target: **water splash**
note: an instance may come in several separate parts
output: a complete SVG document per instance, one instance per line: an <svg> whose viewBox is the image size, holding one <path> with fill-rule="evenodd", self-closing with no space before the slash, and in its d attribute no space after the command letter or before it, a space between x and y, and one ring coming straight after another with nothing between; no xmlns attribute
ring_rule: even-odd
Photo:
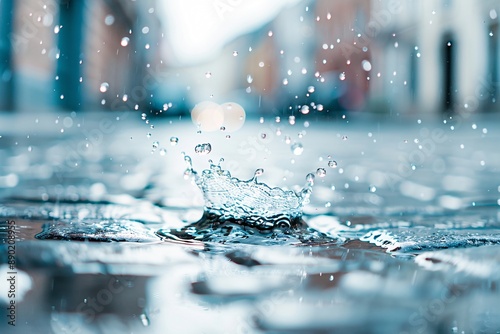
<svg viewBox="0 0 500 334"><path fill-rule="evenodd" d="M314 184L315 175L311 173L306 176L306 184L300 193L289 190L285 190L278 187L273 188L257 180L265 172L260 167L249 180L241 180L231 176L230 172L221 168L222 158L217 165L210 160L210 168L204 170L199 175L193 168L191 158L185 154L184 159L187 165L185 176L193 178L198 187L202 190L205 204L203 217L197 222L178 230L166 229L161 230L156 233L164 239L177 241L186 240L208 241L224 243L256 243L263 244L263 239L267 239L264 243L304 243L323 242L326 236L308 227L302 219L302 211L303 205L307 204Z"/></svg>

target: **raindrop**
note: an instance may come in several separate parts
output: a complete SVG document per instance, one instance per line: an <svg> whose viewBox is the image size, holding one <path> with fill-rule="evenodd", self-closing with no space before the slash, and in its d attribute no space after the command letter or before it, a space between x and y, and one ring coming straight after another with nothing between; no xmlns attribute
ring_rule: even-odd
<svg viewBox="0 0 500 334"><path fill-rule="evenodd" d="M289 123L290 125L294 125L295 123L295 116L289 116Z"/></svg>
<svg viewBox="0 0 500 334"><path fill-rule="evenodd" d="M249 73L247 76L247 81L249 84L253 82L253 78Z"/></svg>
<svg viewBox="0 0 500 334"><path fill-rule="evenodd" d="M211 72L206 72L205 75L206 78L211 78L212 74Z"/></svg>
<svg viewBox="0 0 500 334"><path fill-rule="evenodd" d="M128 45L130 40L129 37L123 37L120 43L122 47L123 46L124 47Z"/></svg>
<svg viewBox="0 0 500 334"><path fill-rule="evenodd" d="M238 57L238 52L237 51L233 51L232 55L236 57L237 55Z"/></svg>
<svg viewBox="0 0 500 334"><path fill-rule="evenodd" d="M318 104L316 107L317 110L319 111L323 111L324 107L322 104Z"/></svg>
<svg viewBox="0 0 500 334"><path fill-rule="evenodd" d="M348 141L348 138L345 134L343 137L342 135L342 140L346 141L347 139Z"/></svg>
<svg viewBox="0 0 500 334"><path fill-rule="evenodd" d="M337 168L337 166L338 166L336 161L332 160L328 162L328 166L331 168Z"/></svg>
<svg viewBox="0 0 500 334"><path fill-rule="evenodd" d="M319 168L316 170L316 174L317 176L322 178L326 176L326 170L323 168Z"/></svg>
<svg viewBox="0 0 500 334"><path fill-rule="evenodd" d="M376 192L377 188L374 186L370 186L369 189L369 191L373 193Z"/></svg>
<svg viewBox="0 0 500 334"><path fill-rule="evenodd" d="M170 143L172 146L176 146L178 143L179 139L176 137L171 137L170 139Z"/></svg>
<svg viewBox="0 0 500 334"><path fill-rule="evenodd" d="M315 176L314 174L310 173L309 172L306 176L306 182L310 185L312 186L314 184Z"/></svg>
<svg viewBox="0 0 500 334"><path fill-rule="evenodd" d="M285 136L285 138L284 139L286 144L290 144L291 142L291 137L289 136Z"/></svg>
<svg viewBox="0 0 500 334"><path fill-rule="evenodd" d="M205 155L210 153L212 148L210 143L203 143L205 144L200 144L196 145L195 149L195 153L199 154L200 155Z"/></svg>
<svg viewBox="0 0 500 334"><path fill-rule="evenodd" d="M164 156L165 154L166 156L167 150L165 148L161 148L160 151L160 155Z"/></svg>
<svg viewBox="0 0 500 334"><path fill-rule="evenodd" d="M284 84L282 85L286 85L284 86L288 85L288 80L286 77L285 79L283 79L282 83Z"/></svg>
<svg viewBox="0 0 500 334"><path fill-rule="evenodd" d="M154 141L152 145L153 149L157 149L159 146L159 142L158 141Z"/></svg>
<svg viewBox="0 0 500 334"><path fill-rule="evenodd" d="M101 89L99 89L101 93L103 93L107 92L107 91L109 88L109 84L107 82L103 82L102 84L101 82L100 88Z"/></svg>
<svg viewBox="0 0 500 334"><path fill-rule="evenodd" d="M310 111L309 106L305 105L303 105L300 110L301 113L304 114L308 114Z"/></svg>
<svg viewBox="0 0 500 334"><path fill-rule="evenodd" d="M291 150L294 155L298 155L297 156L302 154L304 149L302 144L298 142L295 143L291 145Z"/></svg>
<svg viewBox="0 0 500 334"><path fill-rule="evenodd" d="M150 325L150 321L146 314L141 314L140 317L141 323L146 327Z"/></svg>
<svg viewBox="0 0 500 334"><path fill-rule="evenodd" d="M343 79L344 81L346 77L345 72L341 72L339 75L339 79L343 81Z"/></svg>
<svg viewBox="0 0 500 334"><path fill-rule="evenodd" d="M367 60L363 60L362 63L363 70L368 71L370 71L372 68L371 63Z"/></svg>
<svg viewBox="0 0 500 334"><path fill-rule="evenodd" d="M106 16L104 21L107 26L109 26L113 24L115 20L114 16L112 15L108 15Z"/></svg>
<svg viewBox="0 0 500 334"><path fill-rule="evenodd" d="M314 93L315 89L315 87L313 86L309 86L307 90L309 93Z"/></svg>

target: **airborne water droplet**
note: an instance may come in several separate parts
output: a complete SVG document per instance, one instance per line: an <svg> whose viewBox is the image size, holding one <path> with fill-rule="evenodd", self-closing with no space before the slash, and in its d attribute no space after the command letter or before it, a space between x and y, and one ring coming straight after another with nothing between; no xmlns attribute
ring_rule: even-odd
<svg viewBox="0 0 500 334"><path fill-rule="evenodd" d="M254 173L254 179L255 179L260 176L263 175L264 171L262 168L257 169Z"/></svg>
<svg viewBox="0 0 500 334"><path fill-rule="evenodd" d="M205 155L210 153L211 151L211 144L209 143L202 143L204 144L200 144L196 145L195 149L195 153L202 155Z"/></svg>
<svg viewBox="0 0 500 334"><path fill-rule="evenodd" d="M146 314L141 314L140 317L141 323L146 327L150 325L150 321Z"/></svg>
<svg viewBox="0 0 500 334"><path fill-rule="evenodd" d="M316 171L316 175L319 177L325 177L326 175L326 170L323 168L318 168Z"/></svg>
<svg viewBox="0 0 500 334"><path fill-rule="evenodd" d="M101 82L100 88L100 92L105 93L109 88L109 84L107 82L103 82L102 84Z"/></svg>
<svg viewBox="0 0 500 334"><path fill-rule="evenodd" d="M309 107L310 106L304 105L303 105L300 110L301 113L304 114L308 114L310 110Z"/></svg>
<svg viewBox="0 0 500 334"><path fill-rule="evenodd" d="M337 162L332 160L328 162L328 166L331 168L337 168Z"/></svg>
<svg viewBox="0 0 500 334"><path fill-rule="evenodd" d="M153 149L155 149L156 150L159 146L159 141L154 141L152 145Z"/></svg>
<svg viewBox="0 0 500 334"><path fill-rule="evenodd" d="M129 43L129 38L127 37L123 37L120 44L122 44L120 45L124 47L127 46Z"/></svg>
<svg viewBox="0 0 500 334"><path fill-rule="evenodd" d="M297 142L291 145L292 154L293 153L295 155L300 155L302 154L304 149L302 144L298 142Z"/></svg>
<svg viewBox="0 0 500 334"><path fill-rule="evenodd" d="M170 143L172 146L176 146L178 143L179 139L176 137L171 137L170 139Z"/></svg>

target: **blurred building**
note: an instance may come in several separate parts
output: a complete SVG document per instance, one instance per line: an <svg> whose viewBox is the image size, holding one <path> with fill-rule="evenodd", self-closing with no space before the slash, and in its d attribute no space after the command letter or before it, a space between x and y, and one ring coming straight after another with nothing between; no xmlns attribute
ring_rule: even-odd
<svg viewBox="0 0 500 334"><path fill-rule="evenodd" d="M0 109L62 108L69 110L171 110L176 106L181 113L204 99L219 102L235 101L246 107L247 111L279 115L298 111L306 104L311 113L323 114L347 111L364 111L388 114L425 112L498 110L498 85L500 73L498 16L500 12L498 1L487 0L476 3L469 0L354 0L350 1L332 0L301 1L297 0L256 1L202 1L54 0L1 0L0 5Z"/></svg>
<svg viewBox="0 0 500 334"><path fill-rule="evenodd" d="M154 10L154 0L148 0L137 2L121 0L28 0L24 1L2 0L0 8L0 30L1 34L0 55L0 109L31 110L35 108L39 111L46 109L61 108L69 110L118 109L117 99L124 100L123 94L134 91L135 104L148 104L150 91L144 84L134 82L139 77L145 77L148 62L157 57L155 44L161 40L161 26Z"/></svg>
<svg viewBox="0 0 500 334"><path fill-rule="evenodd" d="M374 105L379 106L380 110L401 111L416 110L426 113L447 111L470 112L498 110L499 47L498 16L500 6L497 1L488 1L474 2L465 0L419 1L405 1L386 0L373 2L372 17L372 28L368 27L367 33L373 35L373 68L377 75L372 75L370 97Z"/></svg>

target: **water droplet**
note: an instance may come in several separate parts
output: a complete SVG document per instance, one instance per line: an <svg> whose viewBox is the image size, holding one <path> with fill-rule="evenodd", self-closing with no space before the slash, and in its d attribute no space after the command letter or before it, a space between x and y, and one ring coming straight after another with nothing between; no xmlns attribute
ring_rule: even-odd
<svg viewBox="0 0 500 334"><path fill-rule="evenodd" d="M367 60L363 60L362 63L362 67L364 71L369 71L373 68L372 67L371 63Z"/></svg>
<svg viewBox="0 0 500 334"><path fill-rule="evenodd" d="M314 184L315 176L313 173L308 173L306 176L306 182L310 185L312 186Z"/></svg>
<svg viewBox="0 0 500 334"><path fill-rule="evenodd" d="M288 85L288 80L286 77L285 79L283 79L282 83L284 84L282 85L286 85L284 86Z"/></svg>
<svg viewBox="0 0 500 334"><path fill-rule="evenodd" d="M233 51L232 55L233 53L233 56L237 57L235 56L238 56L238 52L237 51Z"/></svg>
<svg viewBox="0 0 500 334"><path fill-rule="evenodd" d="M289 136L285 136L285 138L284 139L286 144L290 144L291 142L291 137Z"/></svg>
<svg viewBox="0 0 500 334"><path fill-rule="evenodd" d="M307 89L308 92L310 93L314 93L315 89L315 87L313 86L309 86Z"/></svg>
<svg viewBox="0 0 500 334"><path fill-rule="evenodd" d="M123 37L121 40L120 44L124 47L128 45L130 40L129 37Z"/></svg>
<svg viewBox="0 0 500 334"><path fill-rule="evenodd" d="M336 161L332 160L328 162L328 166L331 168L337 168L337 166L338 166Z"/></svg>
<svg viewBox="0 0 500 334"><path fill-rule="evenodd" d="M102 82L104 83L101 83L100 87L99 91L100 89L100 92L105 93L109 88L109 84L106 82Z"/></svg>
<svg viewBox="0 0 500 334"><path fill-rule="evenodd" d="M316 170L316 174L317 176L322 178L326 176L326 170L323 168L319 168Z"/></svg>
<svg viewBox="0 0 500 334"><path fill-rule="evenodd" d="M160 151L160 155L164 156L165 154L166 156L167 150L165 148L161 148Z"/></svg>
<svg viewBox="0 0 500 334"><path fill-rule="evenodd" d="M147 134L147 138L149 138L153 135L150 133L149 133Z"/></svg>
<svg viewBox="0 0 500 334"><path fill-rule="evenodd" d="M146 314L141 314L140 317L141 323L146 327L150 325L150 321Z"/></svg>
<svg viewBox="0 0 500 334"><path fill-rule="evenodd" d="M342 140L346 141L347 139L348 141L348 137L345 135L343 135L342 138Z"/></svg>
<svg viewBox="0 0 500 334"><path fill-rule="evenodd" d="M303 105L300 110L301 113L303 114L307 114L311 111L310 110L309 106L305 105Z"/></svg>
<svg viewBox="0 0 500 334"><path fill-rule="evenodd" d="M253 82L253 78L249 73L247 76L247 81L249 84Z"/></svg>
<svg viewBox="0 0 500 334"><path fill-rule="evenodd" d="M265 63L261 61L262 62L259 62L258 66L262 68L263 67L265 66Z"/></svg>
<svg viewBox="0 0 500 334"><path fill-rule="evenodd" d="M211 78L212 74L211 72L206 72L205 75L206 78Z"/></svg>
<svg viewBox="0 0 500 334"><path fill-rule="evenodd" d="M294 125L295 123L295 116L289 116L289 123L290 125Z"/></svg>
<svg viewBox="0 0 500 334"><path fill-rule="evenodd" d="M316 107L317 110L319 111L323 111L324 110L324 106L322 104L318 104Z"/></svg>
<svg viewBox="0 0 500 334"><path fill-rule="evenodd" d="M342 81L346 79L346 75L345 72L341 72L339 75L339 79L342 80Z"/></svg>
<svg viewBox="0 0 500 334"><path fill-rule="evenodd" d="M108 26L112 25L115 21L115 19L113 15L108 15L106 16L104 21L107 26Z"/></svg>
<svg viewBox="0 0 500 334"><path fill-rule="evenodd" d="M205 144L200 144L196 145L195 149L195 153L202 155L205 155L210 153L212 148L210 143L203 143Z"/></svg>
<svg viewBox="0 0 500 334"><path fill-rule="evenodd" d="M373 193L376 192L377 188L374 186L370 186L369 189L369 191Z"/></svg>
<svg viewBox="0 0 500 334"><path fill-rule="evenodd" d="M294 155L300 155L302 154L304 149L302 144L298 142L295 143L291 145L291 150Z"/></svg>
<svg viewBox="0 0 500 334"><path fill-rule="evenodd" d="M264 171L264 169L260 168L258 169L254 172L254 179L262 175L263 175Z"/></svg>
<svg viewBox="0 0 500 334"><path fill-rule="evenodd" d="M153 149L157 149L159 146L159 141L154 141L152 145Z"/></svg>
<svg viewBox="0 0 500 334"><path fill-rule="evenodd" d="M179 139L176 137L171 137L170 139L170 143L172 146L176 146L178 143Z"/></svg>

